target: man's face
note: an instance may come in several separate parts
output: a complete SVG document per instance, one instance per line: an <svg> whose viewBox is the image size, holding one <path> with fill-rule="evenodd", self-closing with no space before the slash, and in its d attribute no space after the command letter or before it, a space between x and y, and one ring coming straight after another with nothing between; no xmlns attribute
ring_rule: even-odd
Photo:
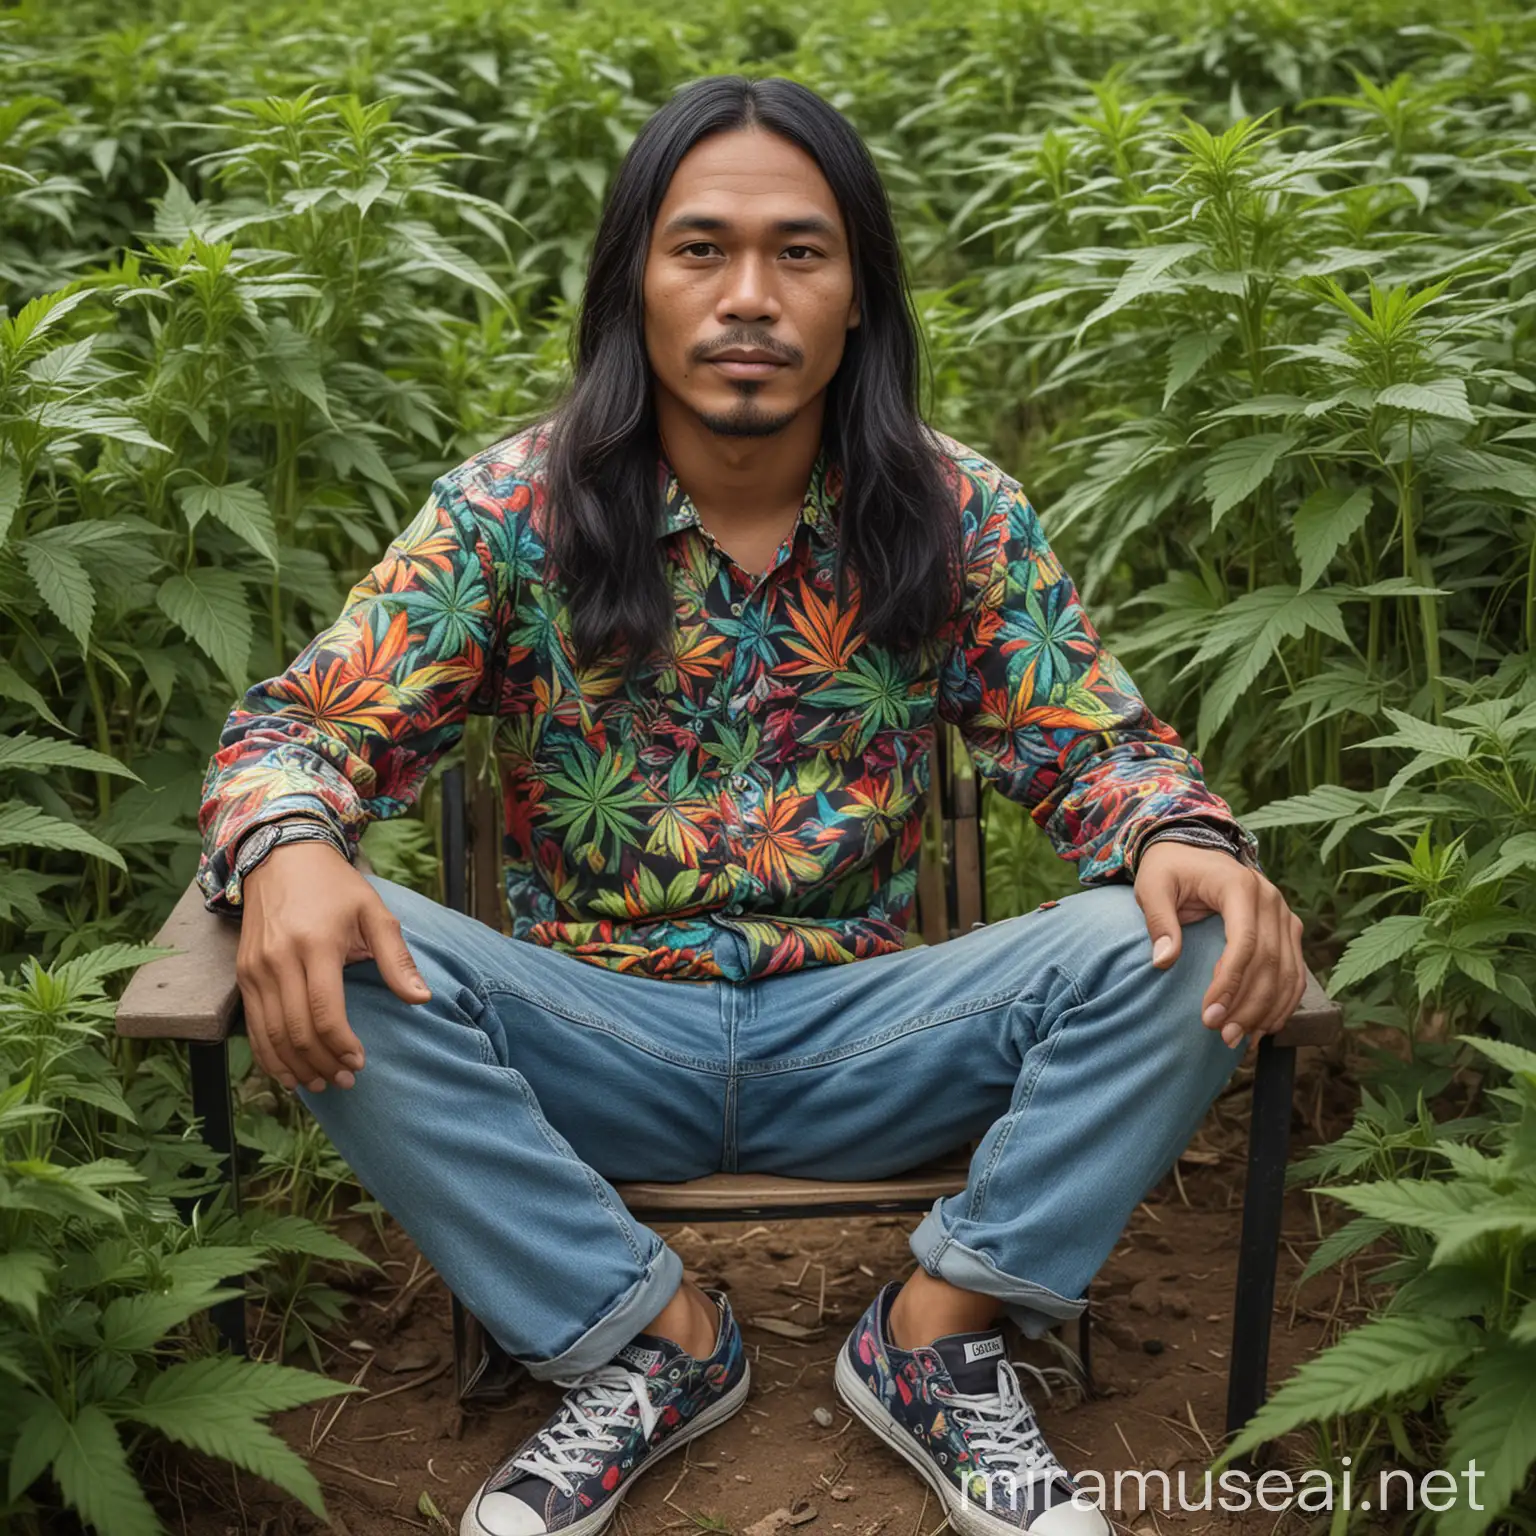
<svg viewBox="0 0 1536 1536"><path fill-rule="evenodd" d="M831 189L811 157L771 132L749 129L716 134L698 144L679 162L655 222L646 262L643 293L647 350L658 386L696 414L709 430L727 436L765 436L782 430L827 387L842 358L847 330L859 322L852 265L842 218Z"/></svg>

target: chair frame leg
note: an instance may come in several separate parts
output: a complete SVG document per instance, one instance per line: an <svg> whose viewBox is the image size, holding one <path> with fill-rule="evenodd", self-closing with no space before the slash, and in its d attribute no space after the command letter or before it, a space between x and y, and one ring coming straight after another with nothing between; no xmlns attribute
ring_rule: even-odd
<svg viewBox="0 0 1536 1536"><path fill-rule="evenodd" d="M462 913L469 911L466 796L466 779L464 766L456 765L443 771L441 778L441 826L443 846L442 867L445 905L451 910Z"/></svg>
<svg viewBox="0 0 1536 1536"><path fill-rule="evenodd" d="M1283 1209L1295 1067L1295 1047L1278 1045L1271 1035L1260 1040L1254 1080L1247 1169L1234 1306L1226 1423L1229 1436L1244 1425L1262 1405L1267 1392L1267 1369Z"/></svg>
<svg viewBox="0 0 1536 1536"><path fill-rule="evenodd" d="M493 1337L463 1305L457 1295L450 1293L454 1359L455 1398L462 1404L503 1400L520 1380L528 1374L525 1366L507 1354Z"/></svg>
<svg viewBox="0 0 1536 1536"><path fill-rule="evenodd" d="M223 1161L232 1213L240 1210L240 1187L234 1136L233 1098L230 1084L228 1040L189 1043L189 1059L193 1113L201 1121L204 1140ZM237 1357L247 1354L247 1340L244 1295L216 1303L209 1311L216 1332L222 1343ZM244 1288L245 1277L236 1275L227 1283Z"/></svg>
<svg viewBox="0 0 1536 1536"><path fill-rule="evenodd" d="M1078 1352L1082 1374L1082 1384L1085 1397L1091 1400L1099 1396L1093 1377L1091 1345L1092 1334L1091 1321L1092 1308L1091 1299L1085 1299L1085 1305L1078 1319L1077 1335L1078 1339Z"/></svg>

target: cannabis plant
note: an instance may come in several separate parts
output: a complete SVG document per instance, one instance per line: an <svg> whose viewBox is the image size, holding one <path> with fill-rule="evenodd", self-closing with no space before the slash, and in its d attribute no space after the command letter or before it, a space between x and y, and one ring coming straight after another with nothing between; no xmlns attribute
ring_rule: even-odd
<svg viewBox="0 0 1536 1536"><path fill-rule="evenodd" d="M101 1044L111 1009L103 979L158 952L117 945L45 970L32 960L0 984L0 1377L0 1463L7 1471L2 1515L22 1530L52 1529L51 1511L63 1504L104 1536L151 1536L162 1528L133 1468L133 1452L155 1438L177 1442L266 1478L322 1513L320 1490L308 1468L262 1421L273 1412L350 1390L311 1372L211 1355L198 1320L213 1303L242 1294L225 1283L281 1247L338 1247L336 1240L303 1221L245 1227L218 1212L207 1149L175 1123L151 1132L163 1083L154 1073L125 1090ZM192 1204L198 1219L182 1222L175 1201Z"/></svg>
<svg viewBox="0 0 1536 1536"><path fill-rule="evenodd" d="M1486 1114L1437 1126L1421 1098L1412 1116L1392 1096L1368 1099L1352 1132L1299 1167L1302 1174L1347 1177L1376 1171L1374 1180L1316 1187L1358 1214L1319 1248L1306 1272L1311 1275L1374 1243L1388 1242L1399 1256L1374 1271L1373 1282L1392 1289L1379 1314L1300 1367L1269 1399L1217 1460L1217 1467L1300 1425L1321 1426L1334 1465L1352 1466L1357 1490L1384 1463L1416 1471L1434 1469L1452 1474L1462 1496L1431 1519L1438 1536L1473 1536L1499 1521L1528 1530L1536 1520L1531 1471L1536 1464L1536 1050L1479 1037L1468 1041L1481 1065Z"/></svg>

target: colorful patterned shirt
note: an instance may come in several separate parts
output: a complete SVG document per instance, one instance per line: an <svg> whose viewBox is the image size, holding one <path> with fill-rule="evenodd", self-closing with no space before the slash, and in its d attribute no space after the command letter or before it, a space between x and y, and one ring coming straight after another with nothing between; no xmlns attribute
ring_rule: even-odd
<svg viewBox="0 0 1536 1536"><path fill-rule="evenodd" d="M744 571L713 538L663 457L657 459L664 512L656 530L678 617L673 656L625 685L619 660L577 668L561 589L545 570L545 428L534 426L483 452L437 481L423 510L349 594L343 612L281 675L254 685L230 715L205 780L199 884L211 909L237 910L242 899L232 851L256 824L299 812L327 820L353 850L367 822L407 811L436 760L457 741L469 713L493 715L505 809L505 882L512 934L597 964L663 978L744 980L805 966L846 962L901 948L912 913L935 723L956 724L981 778L1026 807L1085 885L1129 877L1142 839L1173 818L1203 818L1236 830L1249 863L1255 847L1172 729L1151 714L1124 668L1102 645L1019 484L973 450L936 433L945 480L961 511L963 588L950 624L916 651L882 649L861 633L857 579L841 607L834 592L840 470L819 454L798 521L763 574Z"/></svg>

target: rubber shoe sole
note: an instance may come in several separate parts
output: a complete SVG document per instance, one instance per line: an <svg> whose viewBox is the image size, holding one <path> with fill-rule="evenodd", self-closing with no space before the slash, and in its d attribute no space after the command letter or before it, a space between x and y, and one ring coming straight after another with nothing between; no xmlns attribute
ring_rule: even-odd
<svg viewBox="0 0 1536 1536"><path fill-rule="evenodd" d="M598 1536L614 1519L622 1502L637 1480L668 1455L732 1417L745 1405L749 1392L751 1375L749 1363L744 1361L742 1378L727 1394L700 1414L684 1428L679 1430L635 1469L605 1505L579 1520L560 1528L554 1536ZM480 1523L476 1516L483 1484L465 1509L459 1525L460 1536L496 1536Z"/></svg>
<svg viewBox="0 0 1536 1536"><path fill-rule="evenodd" d="M852 1414L922 1476L939 1500L954 1530L962 1536L1091 1536L1110 1536L1111 1527L1097 1510L1069 1504L1042 1513L1026 1530L996 1517L970 1500L935 1464L906 1428L893 1418L867 1386L847 1358L846 1350L839 1350L834 1373L834 1390Z"/></svg>

